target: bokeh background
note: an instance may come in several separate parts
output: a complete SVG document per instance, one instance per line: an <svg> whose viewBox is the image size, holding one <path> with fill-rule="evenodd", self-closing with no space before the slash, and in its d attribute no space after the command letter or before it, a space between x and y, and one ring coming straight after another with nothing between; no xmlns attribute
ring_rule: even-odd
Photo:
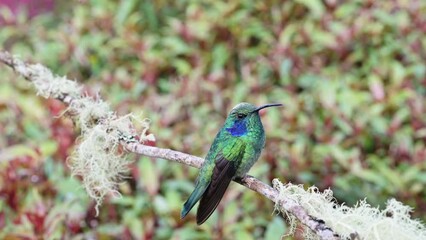
<svg viewBox="0 0 426 240"><path fill-rule="evenodd" d="M285 108L265 110L262 117L267 137L266 147L260 159L249 173L268 183L275 177L287 182L333 189L337 202L351 206L364 197L372 206L383 206L387 199L394 198L414 208L412 217L426 220L426 8L426 0L400 0L384 1L362 0L349 1L333 0L260 1L250 0L224 2L212 0L152 1L52 0L24 1L0 1L0 48L9 51L27 61L44 64L54 72L84 84L88 95L99 94L118 114L136 113L152 120L150 132L156 135L156 146L173 149L204 157L227 112L236 104L243 101L259 104L277 102L285 104ZM99 217L95 217L94 204L85 193L78 178L71 176L65 160L72 152L79 132L68 118L59 117L66 107L61 102L36 96L33 87L5 66L0 64L0 239L276 239L289 230L284 218L273 214L273 203L233 182L216 213L201 227L196 226L193 213L182 221L179 216L181 207L193 188L198 170L161 159L153 159L131 155L129 178L119 187L123 197L105 199Z"/></svg>

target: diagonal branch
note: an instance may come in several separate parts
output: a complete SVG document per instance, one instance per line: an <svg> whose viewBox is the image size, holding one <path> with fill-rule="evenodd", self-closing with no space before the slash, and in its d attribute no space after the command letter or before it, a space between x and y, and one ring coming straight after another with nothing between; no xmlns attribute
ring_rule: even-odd
<svg viewBox="0 0 426 240"><path fill-rule="evenodd" d="M338 235L334 233L332 229L326 226L324 221L311 216L306 212L304 208L295 201L288 198L279 198L279 192L275 189L252 176L247 175L241 179L235 180L238 183L264 196L277 204L280 204L285 209L292 214L302 223L313 231L322 239L339 239ZM178 162L187 165L198 168L200 168L204 160L204 159L184 153L168 149L148 146L134 142L126 143L128 142L123 142L124 146L128 151L146 156L165 159Z"/></svg>
<svg viewBox="0 0 426 240"><path fill-rule="evenodd" d="M144 145L136 142L128 142L123 141L122 144L128 151L142 155L150 157L166 159L172 161L178 162L183 164L197 168L200 168L205 159L177 151ZM278 191L270 186L251 176L247 175L244 178L236 180L235 181L244 186L266 197L274 202L277 202Z"/></svg>
<svg viewBox="0 0 426 240"><path fill-rule="evenodd" d="M50 70L39 64L29 64L22 61L8 53L0 50L0 61L11 68L16 72L35 85L39 94L45 97L50 97L55 98L69 105L81 97L81 87L73 81L63 78L58 77L53 75ZM240 184L266 197L294 216L303 224L315 233L321 239L341 239L331 228L326 226L324 221L309 215L305 209L294 200L286 197L280 196L278 190L270 186L251 176L248 175L243 178L235 181ZM116 141L120 143L125 149L131 152L151 157L164 159L177 162L194 167L200 168L204 160L201 158L177 151L155 147L147 146L133 140L133 136L121 136ZM56 83L50 80L62 81L62 84ZM70 90L67 86L74 86L74 90ZM97 119L100 123L103 119Z"/></svg>

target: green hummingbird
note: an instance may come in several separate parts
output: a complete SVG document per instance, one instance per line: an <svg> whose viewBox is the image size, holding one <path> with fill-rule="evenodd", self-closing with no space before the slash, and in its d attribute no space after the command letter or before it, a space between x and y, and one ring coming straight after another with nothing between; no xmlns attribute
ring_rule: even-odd
<svg viewBox="0 0 426 240"><path fill-rule="evenodd" d="M283 104L268 104L257 107L248 103L239 103L230 112L223 126L217 134L212 144L198 175L195 188L188 199L184 204L181 214L181 218L184 218L197 202L200 200L196 216L197 224L200 225L206 221L214 211L218 205L231 181L231 180L244 177L245 175L257 160L265 144L265 136L263 126L259 114L260 110L268 107L279 106Z"/></svg>

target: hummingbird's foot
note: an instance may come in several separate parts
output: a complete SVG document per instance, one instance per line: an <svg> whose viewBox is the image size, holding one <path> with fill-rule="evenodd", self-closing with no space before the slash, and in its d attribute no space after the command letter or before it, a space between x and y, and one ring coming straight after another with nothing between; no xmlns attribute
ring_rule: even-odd
<svg viewBox="0 0 426 240"><path fill-rule="evenodd" d="M241 182L242 182L242 181L244 177L236 176L234 177L234 181Z"/></svg>
<svg viewBox="0 0 426 240"><path fill-rule="evenodd" d="M234 177L234 181L238 182L239 183L243 184L245 183L250 188L254 178L253 177L249 175L246 175L242 177L240 176L238 176Z"/></svg>
<svg viewBox="0 0 426 240"><path fill-rule="evenodd" d="M244 182L247 183L247 184L250 188L251 182L252 181L248 181L251 179L247 178L248 175L246 175L242 177L240 176L238 176L234 177L234 181L239 182L237 183L241 183L243 184Z"/></svg>

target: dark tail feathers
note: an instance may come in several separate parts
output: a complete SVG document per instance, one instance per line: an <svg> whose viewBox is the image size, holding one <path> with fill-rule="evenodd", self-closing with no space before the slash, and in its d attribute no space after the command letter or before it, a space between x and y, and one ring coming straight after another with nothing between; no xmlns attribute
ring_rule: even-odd
<svg viewBox="0 0 426 240"><path fill-rule="evenodd" d="M218 205L231 181L236 173L236 169L234 166L233 162L227 160L223 158L217 161L215 167L213 171L212 179L210 183L202 196L197 212L197 224L200 225L206 221L211 215L214 211Z"/></svg>

